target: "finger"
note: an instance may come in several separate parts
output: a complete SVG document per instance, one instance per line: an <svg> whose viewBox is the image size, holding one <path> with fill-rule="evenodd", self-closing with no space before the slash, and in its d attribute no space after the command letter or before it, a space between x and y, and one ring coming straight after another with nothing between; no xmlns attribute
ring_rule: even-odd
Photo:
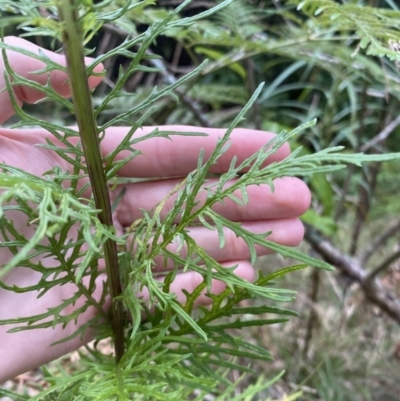
<svg viewBox="0 0 400 401"><path fill-rule="evenodd" d="M173 177L185 175L197 168L198 158L201 150L204 150L204 161L208 160L217 145L218 139L225 135L226 129L204 128L185 126L161 126L158 131L191 132L202 132L208 136L185 136L171 135L169 139L160 137L148 139L135 145L135 149L140 151L141 155L136 157L119 170L119 175L129 177ZM272 133L242 128L233 130L229 141L230 147L209 171L213 173L222 173L228 170L233 157L237 157L237 164L241 163L271 141L276 136ZM123 127L113 127L108 130L101 145L103 154L107 155L114 150L127 134L129 128ZM268 163L281 160L288 156L290 152L290 146L286 143L267 159ZM136 139L153 131L155 127L145 127L134 134ZM124 151L118 155L117 160L127 157L130 152Z"/></svg>
<svg viewBox="0 0 400 401"><path fill-rule="evenodd" d="M197 161L200 151L204 149L207 158L215 148L219 137L225 133L223 129L200 128L184 126L163 126L158 129L164 131L189 132L195 130L204 132L208 137L185 137L177 136L170 140L163 138L148 139L135 145L136 149L143 153L136 157L118 171L119 175L129 177L174 177L185 176L197 167ZM0 142L2 137L13 140L5 143L13 147L14 160L5 162L25 169L30 168L30 172L39 175L57 165L65 169L72 168L66 162L53 152L38 147L36 160L44 159L46 167L26 166L26 160L23 156L33 145L43 143L49 138L54 141L54 137L47 131L39 128L31 129L9 130L0 129ZM239 128L233 131L230 139L231 147L218 160L216 164L209 171L213 173L220 173L228 170L233 157L237 157L237 163L241 163L270 141L276 135L266 132ZM105 156L114 150L124 138L129 129L125 127L115 127L108 130L104 139L101 143L103 155ZM290 151L289 145L286 143L267 159L267 164L281 160L289 155ZM142 129L141 135L151 132L155 127L147 127ZM116 159L128 156L128 152L121 152ZM8 104L9 110L8 114L12 113L12 107ZM6 119L0 114L0 123ZM8 157L12 154L8 151L3 153ZM77 142L77 137L69 140ZM0 106L3 101L0 93ZM50 167L46 160L50 158Z"/></svg>
<svg viewBox="0 0 400 401"><path fill-rule="evenodd" d="M193 272L178 273L175 279L171 284L169 293L176 293L177 301L184 305L187 299L183 291L184 290L190 294L200 285L204 282L204 278L199 273ZM255 273L254 269L250 262L244 260L229 261L220 264L229 268L233 266L237 266L234 271L235 275L245 280L250 282L254 281ZM195 300L194 307L202 305L204 306L212 304L212 299L207 295L207 291L203 291L200 296ZM213 278L210 293L217 295L226 289L226 285L222 282ZM136 295L146 300L149 299L149 293L147 288L144 288Z"/></svg>
<svg viewBox="0 0 400 401"><path fill-rule="evenodd" d="M294 177L286 177L274 180L274 192L269 185L252 185L247 188L249 201L247 205L240 205L226 197L223 203L216 203L213 207L214 211L233 221L263 220L272 219L284 219L301 216L308 208L311 200L310 191L304 182ZM134 221L142 217L141 209L150 210L156 207L173 188L178 184L181 180L166 180L162 181L142 182L125 186L126 192L115 213L115 219L123 226L127 227ZM177 195L173 194L166 202L161 212L160 218L164 218L174 205ZM206 199L207 191L200 191L196 199L200 203L196 204L196 209L202 206ZM237 189L234 193L238 198L242 198L241 192ZM209 180L205 187L212 185L216 180ZM119 194L120 190L113 191L113 196Z"/></svg>
<svg viewBox="0 0 400 401"><path fill-rule="evenodd" d="M212 230L198 226L187 229L187 233L199 247L203 249L205 253L220 263L235 260L246 260L251 258L251 253L248 245L243 238L238 237L232 230L226 227L223 228L224 241L224 245L220 247L220 238L217 230ZM281 245L295 247L302 241L304 234L304 226L298 218L288 219L269 221L246 222L241 225L247 231L257 234L270 233L265 235L265 239ZM182 244L177 239L167 246L167 250L172 253L179 255L184 261L189 257L194 258L198 255L188 255L187 247L186 243ZM155 270L160 272L173 269L174 267L174 261L170 258L166 258L159 256L154 259L156 265ZM261 256L273 253L269 248L259 245L254 246L257 256Z"/></svg>
<svg viewBox="0 0 400 401"><path fill-rule="evenodd" d="M179 302L183 304L186 302L186 296L181 289L185 290L190 294L200 285L204 282L204 278L199 273L193 272L186 272L178 275L170 287L170 292L175 293ZM229 268L233 266L237 265L234 271L235 275L245 280L250 282L254 281L255 273L254 269L250 262L243 260L236 260L220 264ZM210 293L215 295L219 294L225 290L226 285L222 282L213 278ZM204 306L212 304L212 299L208 296L206 291L203 292L196 300L194 306L196 307L202 305Z"/></svg>
<svg viewBox="0 0 400 401"><path fill-rule="evenodd" d="M42 365L60 357L65 354L79 348L93 338L95 329L88 329L81 335L76 336L68 341L60 341L74 334L83 324L95 317L98 312L94 307L90 306L75 320L70 321L66 326L58 324L53 327L22 331L13 333L8 331L22 325L10 324L0 326L0 337L1 341L0 352L0 383L7 379ZM19 317L38 315L45 313L51 308L57 307L76 292L77 288L75 284L70 283L65 285L52 288L42 294L38 291L28 291L20 293L12 292L0 289L0 320L12 320ZM41 274L30 269L20 267L11 271L4 281L5 284L19 288L36 284L40 278ZM97 301L102 300L103 286L106 280L104 276L97 279L95 291L92 295ZM63 310L61 314L69 314L83 305L87 300L83 296L74 305L70 305ZM104 308L108 308L111 300L107 299ZM48 262L47 258L44 263Z"/></svg>
<svg viewBox="0 0 400 401"><path fill-rule="evenodd" d="M34 72L45 68L46 64L42 61L14 51L6 50L9 63L13 71L27 79L35 81L43 85L47 83L49 75L50 77L50 83L56 92L66 97L70 96L70 89L67 81L68 77L66 73L60 70L55 70L49 73L38 74L34 74ZM66 61L64 56L41 48L23 39L15 37L7 37L3 40L8 45L26 50L38 55L40 50L46 56L54 62L64 67L66 66ZM13 107L7 91L2 90L6 87L4 77L5 69L4 60L0 57L0 123L2 123L14 114ZM14 86L13 88L17 103L21 106L24 102L33 103L46 96L43 93L32 88L21 86ZM102 78L97 76L91 76L88 81L91 88L95 88L101 82ZM100 63L93 71L99 74L104 68ZM91 59L87 57L86 62L89 63Z"/></svg>

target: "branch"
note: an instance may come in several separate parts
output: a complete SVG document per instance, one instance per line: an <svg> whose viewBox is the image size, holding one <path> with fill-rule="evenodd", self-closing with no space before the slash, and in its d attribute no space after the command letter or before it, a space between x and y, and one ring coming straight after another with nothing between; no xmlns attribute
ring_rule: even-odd
<svg viewBox="0 0 400 401"><path fill-rule="evenodd" d="M312 337L313 330L318 320L318 314L315 309L314 305L317 303L318 297L318 292L320 285L320 270L314 269L311 275L311 283L308 298L311 303L310 312L307 323L303 349L302 354L307 357Z"/></svg>
<svg viewBox="0 0 400 401"><path fill-rule="evenodd" d="M365 110L369 110L366 106L367 102L367 83L364 83L362 92L361 97L361 106L359 112L357 113L359 117L358 119L360 123L359 128L355 131L356 137L356 145L354 149L355 153L359 152L361 147L362 137L365 131ZM343 186L343 190L340 197L334 216L337 221L342 215L345 210L346 197L348 194L354 171L356 166L351 164L347 169L348 173Z"/></svg>
<svg viewBox="0 0 400 401"><path fill-rule="evenodd" d="M400 250L398 250L388 257L379 265L375 268L369 273L368 278L370 280L374 278L386 269L395 261L399 258L400 258Z"/></svg>
<svg viewBox="0 0 400 401"><path fill-rule="evenodd" d="M179 97L182 101L190 110L200 123L204 127L211 127L207 118L202 112L200 107L196 101L185 94L180 88L176 88L174 91ZM177 80L174 75L167 70L163 61L159 59L149 59L149 63L155 67L160 69L160 73L164 78L165 82L169 84L174 84ZM151 55L154 54L151 50L147 50L146 53Z"/></svg>
<svg viewBox="0 0 400 401"><path fill-rule="evenodd" d="M364 169L363 171L363 182L359 183L358 198L358 202L356 214L356 219L350 245L350 255L356 255L358 246L358 241L364 225L366 221L370 208L370 200L373 193L375 189L380 168L380 164L374 163L370 167L370 178Z"/></svg>
<svg viewBox="0 0 400 401"><path fill-rule="evenodd" d="M361 265L365 265L368 260L379 248L385 244L387 240L388 240L400 230L400 219L394 225L390 227L369 244L359 258Z"/></svg>
<svg viewBox="0 0 400 401"><path fill-rule="evenodd" d="M313 249L319 253L325 261L335 266L341 273L359 284L368 300L372 303L376 305L389 316L400 324L400 300L396 298L394 294L384 289L379 279L372 277L370 278L368 274L362 267L358 258L348 256L339 251L332 243L321 236L311 227L307 227L305 237L308 243L312 245Z"/></svg>
<svg viewBox="0 0 400 401"><path fill-rule="evenodd" d="M99 139L92 104L91 92L89 87L84 59L83 43L83 37L78 15L79 0L62 0L59 5L59 11L60 19L63 24L63 44L67 61L68 75L77 123L93 193L96 209L100 210L98 217L102 224L109 228L113 226L111 207L107 183L104 171ZM114 300L122 294L117 247L115 242L109 239L104 244L103 249L110 294L112 301L110 309L112 330L114 335L115 352L117 363L124 353L124 314L123 303Z"/></svg>
<svg viewBox="0 0 400 401"><path fill-rule="evenodd" d="M360 150L362 152L364 152L374 147L378 144L383 141L396 129L399 124L400 126L400 115L390 123L377 135L369 141L362 146Z"/></svg>

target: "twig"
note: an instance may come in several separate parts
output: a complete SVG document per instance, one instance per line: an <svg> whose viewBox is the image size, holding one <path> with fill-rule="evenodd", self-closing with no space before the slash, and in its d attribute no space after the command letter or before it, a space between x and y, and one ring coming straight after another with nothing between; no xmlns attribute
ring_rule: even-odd
<svg viewBox="0 0 400 401"><path fill-rule="evenodd" d="M380 164L375 163L370 166L371 173L369 178L364 169L363 173L364 181L360 183L358 192L359 192L358 199L359 197L356 214L356 219L350 245L350 255L354 256L357 252L359 238L362 231L363 225L365 224L370 208L370 202L371 196L376 186L377 182L378 175L380 167Z"/></svg>
<svg viewBox="0 0 400 401"><path fill-rule="evenodd" d="M363 171L363 181L359 184L358 195L358 199L355 220L351 236L349 253L353 256L357 253L358 240L364 223L365 223L369 209L370 200L369 189L369 184L367 174Z"/></svg>
<svg viewBox="0 0 400 401"><path fill-rule="evenodd" d="M356 142L355 151L359 152L361 146L362 140L362 136L365 130L364 128L365 114L367 99L367 86L365 83L363 86L362 98L360 110L358 114L359 126L355 133L356 135ZM335 220L338 220L342 215L345 209L345 205L346 197L348 194L351 182L355 168L355 165L351 165L347 167L348 172L343 186L343 190L335 212Z"/></svg>
<svg viewBox="0 0 400 401"><path fill-rule="evenodd" d="M368 274L368 278L369 280L373 279L382 272L386 269L395 261L400 258L400 250L398 250L388 257L379 265L375 268Z"/></svg>
<svg viewBox="0 0 400 401"><path fill-rule="evenodd" d="M376 186L379 169L380 164L375 164L371 166L371 179L368 180L368 176L364 173L365 180L367 184L366 188L362 183L360 184L359 195L360 198L357 212L356 221L351 244L350 254L355 255L357 250L358 240L362 227L365 222L370 206L370 200L371 194ZM376 152L376 145L386 139L390 134L400 123L399 117L398 117L390 123L376 136L370 141L360 147L358 147L359 151L364 152L372 148L373 152ZM381 117L382 127L385 120L389 113L383 112Z"/></svg>
<svg viewBox="0 0 400 401"><path fill-rule="evenodd" d="M369 211L370 189L372 186L369 181L365 170L363 170L363 176L365 180L359 184L358 193L358 197L356 214L356 218L350 244L350 254L355 256L357 249L359 236ZM362 104L358 116L360 123L359 127L356 132L356 143L355 152L360 152L362 144L362 140L365 130L365 124L364 122L369 112L367 105L367 84L363 83ZM348 193L355 166L352 165L346 179L345 187L346 189L343 195L342 201L343 200L341 213L343 212L344 200L347 193ZM385 114L383 113L380 119L383 119ZM336 218L340 217L337 213Z"/></svg>
<svg viewBox="0 0 400 401"><path fill-rule="evenodd" d="M318 314L314 307L317 302L319 286L320 284L320 270L314 269L311 275L311 282L310 291L308 296L311 303L310 311L307 323L306 331L303 350L302 352L305 357L307 356L312 338L312 333L318 318Z"/></svg>
<svg viewBox="0 0 400 401"><path fill-rule="evenodd" d="M179 42L178 41L175 47L171 64L174 68L177 68L179 64L179 61L181 57L183 48L182 44Z"/></svg>
<svg viewBox="0 0 400 401"><path fill-rule="evenodd" d="M105 32L105 33L98 47L98 54L104 54L106 53L115 46L117 38L110 32ZM104 75L103 80L108 86L111 81L112 68L111 68L111 59L106 59L103 64L104 68L107 72L105 76ZM106 88L105 84L99 88L97 92L97 97L102 97Z"/></svg>
<svg viewBox="0 0 400 401"><path fill-rule="evenodd" d="M359 258L361 265L365 265L369 259L379 248L385 244L387 240L388 240L400 230L400 219L394 225L390 227L380 235L375 238L364 251Z"/></svg>
<svg viewBox="0 0 400 401"><path fill-rule="evenodd" d="M335 213L334 218L337 221L341 217L345 210L346 198L348 194L351 181L355 169L355 165L351 165L347 167L347 174L343 185L340 194L340 196Z"/></svg>
<svg viewBox="0 0 400 401"><path fill-rule="evenodd" d="M287 18L286 17L284 13L282 12L281 15L281 16L285 22L288 27L292 29L296 29L297 28L295 24ZM273 0L273 3L276 9L280 11L282 11L282 4L281 4L279 0Z"/></svg>
<svg viewBox="0 0 400 401"><path fill-rule="evenodd" d="M374 147L381 142L388 138L388 137L400 124L400 115L396 118L390 123L377 135L369 141L366 143L360 148L361 152L364 152Z"/></svg>
<svg viewBox="0 0 400 401"><path fill-rule="evenodd" d="M174 90L179 97L182 101L189 109L197 119L203 127L211 127L207 118L202 112L197 102L188 96L179 88ZM149 62L155 67L160 69L160 73L168 84L174 84L177 80L174 75L173 75L167 71L164 64L162 60L158 59L150 59ZM147 50L146 54L155 54L148 50Z"/></svg>
<svg viewBox="0 0 400 401"><path fill-rule="evenodd" d="M384 289L379 279L375 278L369 278L368 273L362 268L358 259L344 254L339 250L329 241L325 239L320 235L311 227L307 227L305 237L307 241L312 245L313 249L321 255L325 261L332 264L340 270L342 274L358 283L362 289L366 298L372 303L376 305L396 322L400 323L400 300L396 298L394 294Z"/></svg>

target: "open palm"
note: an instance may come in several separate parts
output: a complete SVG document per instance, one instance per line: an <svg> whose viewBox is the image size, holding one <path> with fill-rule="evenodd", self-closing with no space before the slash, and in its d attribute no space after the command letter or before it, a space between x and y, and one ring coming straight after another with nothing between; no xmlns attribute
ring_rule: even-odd
<svg viewBox="0 0 400 401"><path fill-rule="evenodd" d="M153 138L139 143L136 147L142 153L119 170L120 177L132 177L149 178L149 181L142 181L127 185L125 194L113 216L115 226L120 233L142 215L140 209L152 210L190 171L196 168L198 156L201 149L205 151L205 159L210 156L224 130L201 128L207 136L196 137L172 136L172 140ZM224 203L215 206L215 211L231 220L241 222L246 229L253 232L272 232L268 239L289 246L296 246L303 238L303 227L298 217L309 207L310 194L305 184L299 179L286 177L275 181L275 190L273 194L268 185L249 186L249 203L242 207L228 199ZM77 327L72 322L64 329L60 327L9 334L10 326L0 326L0 382L58 357L80 346L91 339L91 333L87 332L84 338L77 337L70 341L55 346L51 344L75 331ZM73 168L51 150L35 146L42 143L52 135L41 129L12 129L2 128L0 132L0 161L38 176L58 165L64 170ZM234 273L247 280L253 280L254 270L249 261L250 255L246 243L225 229L226 245L220 249L217 230L211 231L203 227L196 226L189 229L190 235L206 252L223 265L229 266L238 265ZM56 287L41 297L35 291L19 294L0 289L0 320L28 316L46 311L49 307L57 305L75 291L74 285ZM273 134L264 132L237 128L232 134L230 148L212 168L212 173L222 173L227 170L234 155L241 162L269 142ZM44 67L41 61L14 52L7 52L11 67L18 74L46 85L48 75L31 74ZM201 283L203 277L193 272L179 273L171 286L171 291L176 293L178 300L183 302L185 298L182 289L190 292ZM23 287L36 284L40 275L32 270L20 267L11 271L3 280L8 285ZM104 155L114 150L128 132L128 128L118 127L108 129L100 147ZM53 71L49 78L54 89L64 96L70 96L66 75L60 71ZM33 234L33 228L21 214L9 211L7 218L12 219L15 227L28 238ZM30 88L17 87L14 94L21 105L25 102L32 103L44 96ZM6 91L1 91L0 96L0 124L4 122L13 115L13 107ZM40 51L38 47L24 40L16 38L6 38L7 43L36 52ZM281 160L289 154L289 147L285 144L267 162ZM78 326L91 319L96 312L94 308L79 316ZM13 255L5 248L0 248L1 265L6 264ZM193 127L169 126L158 129L170 131L194 131ZM65 66L65 57L43 50L55 62ZM4 88L4 64L0 58L0 89ZM218 293L224 288L222 282L214 281L212 292ZM89 77L89 84L94 89L101 81L100 77ZM153 127L143 127L136 135L146 135ZM207 304L211 299L205 295L198 298L198 303ZM257 251L259 255L270 253L268 249L259 247ZM166 214L173 203L173 196L167 203L164 209ZM48 258L41 261L46 267L55 262ZM112 197L120 191L112 191ZM100 286L97 291L101 294L102 290ZM142 296L147 296L144 289Z"/></svg>

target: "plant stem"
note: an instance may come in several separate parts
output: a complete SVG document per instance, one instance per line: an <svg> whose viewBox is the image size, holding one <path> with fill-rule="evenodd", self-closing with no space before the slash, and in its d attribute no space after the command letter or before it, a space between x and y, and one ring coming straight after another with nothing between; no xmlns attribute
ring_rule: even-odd
<svg viewBox="0 0 400 401"><path fill-rule="evenodd" d="M62 24L62 35L64 50L66 55L69 80L75 112L81 140L96 207L100 211L98 217L102 224L109 228L113 226L111 207L108 188L103 167L102 155L100 149L100 143L93 111L91 93L88 82L84 57L82 28L78 19L78 7L80 2L76 0L60 0L58 7L59 13ZM110 311L111 322L114 338L115 353L117 362L121 359L124 352L124 313L123 304L119 301L115 301L115 298L121 295L122 291L116 242L108 239L103 246L110 295L112 300Z"/></svg>

